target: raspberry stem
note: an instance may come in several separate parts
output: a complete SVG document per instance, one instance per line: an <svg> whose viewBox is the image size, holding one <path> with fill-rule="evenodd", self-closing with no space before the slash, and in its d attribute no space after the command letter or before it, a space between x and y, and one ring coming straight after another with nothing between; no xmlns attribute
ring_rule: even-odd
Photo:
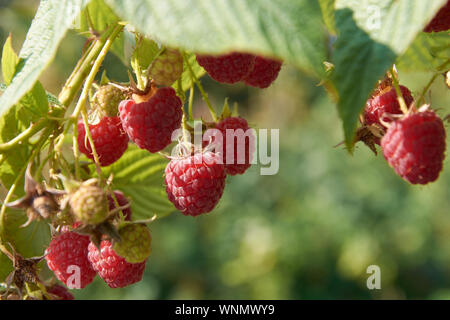
<svg viewBox="0 0 450 320"><path fill-rule="evenodd" d="M396 76L396 72L393 65L393 67L391 69L392 81L393 79L394 86L397 96L398 101L400 106L401 111L405 114L409 113L408 112L408 108L404 100L399 84L398 80Z"/></svg>
<svg viewBox="0 0 450 320"><path fill-rule="evenodd" d="M198 79L195 75L190 64L188 57L187 57L185 52L183 52L183 57L186 62L190 75L192 81L196 84L198 88L201 93L203 99L206 103L207 105L214 122L218 122L218 118L206 93L203 88L203 87Z"/></svg>
<svg viewBox="0 0 450 320"><path fill-rule="evenodd" d="M188 110L189 116L189 120L192 121L194 120L193 115L193 109L194 91L194 86L191 86L190 89L189 93Z"/></svg>

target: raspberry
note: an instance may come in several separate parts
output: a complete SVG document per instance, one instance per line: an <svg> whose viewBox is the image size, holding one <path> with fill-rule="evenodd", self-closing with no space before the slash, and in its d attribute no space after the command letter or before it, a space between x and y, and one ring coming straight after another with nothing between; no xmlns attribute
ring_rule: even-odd
<svg viewBox="0 0 450 320"><path fill-rule="evenodd" d="M263 89L269 87L277 78L282 65L281 61L265 58L260 56L256 56L254 66L252 72L244 78L245 84Z"/></svg>
<svg viewBox="0 0 450 320"><path fill-rule="evenodd" d="M208 73L213 79L219 82L232 84L240 81L250 73L255 63L255 56L248 54L234 52L229 54L219 56L201 55L197 55L197 61Z"/></svg>
<svg viewBox="0 0 450 320"><path fill-rule="evenodd" d="M181 77L183 70L183 58L179 52L179 51L172 49L167 49L162 53L160 54L152 64L150 71L150 75L157 85L169 86L172 85L175 81Z"/></svg>
<svg viewBox="0 0 450 320"><path fill-rule="evenodd" d="M254 145L255 140L253 133L249 137L245 136L245 132L249 129L248 123L245 119L238 117L230 117L223 120L217 124L216 128L221 131L224 141L222 153L222 158L225 168L226 173L230 175L242 174L251 166L251 162L255 146ZM229 132L234 135L227 139L227 130L233 130ZM233 161L229 161L231 155L233 155ZM227 156L227 152L229 152L230 156ZM238 129L244 130L242 132Z"/></svg>
<svg viewBox="0 0 450 320"><path fill-rule="evenodd" d="M48 266L54 273L58 279L70 287L73 285L72 278L74 278L74 285L79 289L83 288L92 282L96 274L87 257L88 253L88 246L90 241L88 236L78 234L74 232L64 232L52 239L46 251L46 258ZM79 282L78 284L75 275L79 275L80 284ZM77 273L77 269L73 269L74 266L80 268Z"/></svg>
<svg viewBox="0 0 450 320"><path fill-rule="evenodd" d="M124 225L119 228L119 234L121 238L121 242L113 242L113 250L120 256L124 258L127 262L132 263L137 263L144 262L149 256L151 252L151 243L152 239L149 230L145 224L135 224L129 223Z"/></svg>
<svg viewBox="0 0 450 320"><path fill-rule="evenodd" d="M397 174L407 181L413 184L425 184L435 181L438 177L443 167L443 163L445 156L446 140L446 134L442 120L433 111L424 111L407 115L402 119L393 122L382 139L381 144L384 156L390 165L394 169Z"/></svg>
<svg viewBox="0 0 450 320"><path fill-rule="evenodd" d="M109 84L100 87L96 93L93 99L92 104L95 109L100 111L103 116L114 117L118 116L118 106L121 101L126 98L122 90L111 84Z"/></svg>
<svg viewBox="0 0 450 320"><path fill-rule="evenodd" d="M212 211L219 201L224 191L226 175L223 164L221 164L221 159L218 155L211 152L199 153L192 156L178 159L172 159L167 166L165 170L165 178L166 190L169 199L175 206L179 210L185 215L195 216Z"/></svg>
<svg viewBox="0 0 450 320"><path fill-rule="evenodd" d="M108 201L107 196L104 190L94 185L81 185L70 197L69 203L75 216L77 221L86 224L98 224L104 221L108 214Z"/></svg>
<svg viewBox="0 0 450 320"><path fill-rule="evenodd" d="M96 246L92 243L89 244L88 251L89 249L88 257L94 269L110 288L122 288L140 281L145 271L146 261L134 264L126 262L126 260L115 253L110 242L105 240L101 241L101 251L99 252Z"/></svg>
<svg viewBox="0 0 450 320"><path fill-rule="evenodd" d="M69 292L67 288L61 285L53 285L53 286L47 289L47 292L55 296L60 300L74 300L74 296Z"/></svg>
<svg viewBox="0 0 450 320"><path fill-rule="evenodd" d="M438 12L435 16L425 28L424 31L429 33L434 32L438 32L445 31L450 29L450 0L438 11Z"/></svg>
<svg viewBox="0 0 450 320"><path fill-rule="evenodd" d="M172 132L181 127L182 109L182 103L180 99L173 88L166 87L158 89L154 95L146 102L138 103L132 100L125 100L120 103L119 108L120 115L124 129L132 140L142 149L146 149L150 152L154 153L162 150L171 143Z"/></svg>
<svg viewBox="0 0 450 320"><path fill-rule="evenodd" d="M89 125L89 128L100 163L101 166L107 166L113 163L119 159L127 149L129 139L123 130L121 122L119 117L103 117L97 125ZM86 136L85 127L81 118L78 123L78 145L80 152L84 153L89 158L93 160L94 158L89 141Z"/></svg>
<svg viewBox="0 0 450 320"><path fill-rule="evenodd" d="M114 194L120 207L127 205L129 202L128 200L125 196L121 191L116 190L115 189ZM127 208L122 210L122 212L126 221L131 221L131 218L132 212L130 207ZM114 209L116 208L115 203L112 197L108 193L109 211L115 210Z"/></svg>
<svg viewBox="0 0 450 320"><path fill-rule="evenodd" d="M389 123L392 120L387 117L383 117L384 114L402 114L401 108L397 98L397 94L394 87L390 86L378 92L367 101L364 113L364 120L366 125L377 124L384 127L380 120L382 120ZM400 86L401 91L405 102L408 107L413 101L413 98L408 88L404 86Z"/></svg>

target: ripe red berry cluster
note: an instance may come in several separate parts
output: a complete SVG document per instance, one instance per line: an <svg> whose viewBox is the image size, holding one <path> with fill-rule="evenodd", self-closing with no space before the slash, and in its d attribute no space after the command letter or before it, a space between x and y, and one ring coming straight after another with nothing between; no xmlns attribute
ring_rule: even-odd
<svg viewBox="0 0 450 320"><path fill-rule="evenodd" d="M229 54L219 56L203 55L197 55L197 61L208 73L214 80L223 83L233 84L242 81L248 85L260 88L268 88L277 78L282 65L281 61L239 52L234 52Z"/></svg>
<svg viewBox="0 0 450 320"><path fill-rule="evenodd" d="M91 242L89 236L80 234L75 231L70 231L68 227L64 227L59 234L55 235L46 250L46 258L48 266L54 273L56 277L70 288L81 289L91 283L97 274L112 288L116 288L128 286L141 280L144 273L147 258L150 253L150 243L142 244L141 240L137 241L131 236L122 239L119 247L124 255L130 255L134 256L138 255L140 259L138 263L128 263L127 258L119 255L113 250L111 241L103 240L100 245L101 251L99 252L95 244ZM49 288L48 292L62 299L69 299L71 295L64 287L57 285ZM115 191L114 193L118 203L121 207L129 203L121 191ZM136 228L140 230L140 234L149 234L145 237L149 239L150 235L148 230L144 224L138 224ZM128 208L123 210L123 215L126 220L131 221L131 209ZM109 199L109 209L112 210L116 208L115 203L111 196ZM127 222L128 229L133 233L134 226L131 222ZM133 243L127 244L122 241L133 240ZM132 247L137 243L139 248ZM73 227L79 227L78 222Z"/></svg>
<svg viewBox="0 0 450 320"><path fill-rule="evenodd" d="M412 104L413 100L411 93L407 87L400 86L404 101L409 108L407 113L403 115L397 96L395 88L389 86L385 88L378 89L372 98L368 100L364 113L364 123L369 126L374 125L382 127L385 132L380 142L384 157L397 174L405 180L412 184L426 184L437 180L442 169L445 157L446 141L446 133L442 119L433 111L426 108L416 110Z"/></svg>

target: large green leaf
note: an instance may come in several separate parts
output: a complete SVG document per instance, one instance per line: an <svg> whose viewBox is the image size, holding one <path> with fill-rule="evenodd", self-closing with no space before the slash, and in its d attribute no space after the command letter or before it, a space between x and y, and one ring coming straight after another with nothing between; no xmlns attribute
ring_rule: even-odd
<svg viewBox="0 0 450 320"><path fill-rule="evenodd" d="M317 1L305 0L288 1L284 0L189 0L163 0L107 0L117 14L127 21L136 26L138 30L165 45L176 48L180 47L191 52L214 53L218 54L233 50L253 52L271 56L277 56L309 72L319 75L323 74L322 62L326 51L324 37L324 32L320 8Z"/></svg>
<svg viewBox="0 0 450 320"><path fill-rule="evenodd" d="M2 231L1 237L7 249L10 249L7 243L11 243L18 253L27 258L29 257L40 256L44 254L45 249L48 245L50 241L50 229L48 224L43 221L35 221L25 228L19 227L26 222L27 218L24 211L13 210L7 209L4 224L0 228ZM0 253L0 282L2 282L12 269L11 261L7 257Z"/></svg>
<svg viewBox="0 0 450 320"><path fill-rule="evenodd" d="M19 72L16 73L10 85L0 98L0 117L6 114L35 84L38 78L54 57L59 44L68 29L72 27L74 19L79 15L80 11L90 0L42 0L28 33L22 49L19 55L22 65Z"/></svg>
<svg viewBox="0 0 450 320"><path fill-rule="evenodd" d="M339 93L338 109L343 122L346 143L348 147L352 148L355 130L359 115L376 83L395 61L397 57L404 54L417 35L432 18L446 0L425 1L421 0L369 0L365 1L353 0L336 0L336 10L335 15L338 32L338 38L334 55L335 68L333 77L333 81Z"/></svg>
<svg viewBox="0 0 450 320"><path fill-rule="evenodd" d="M105 176L113 175L113 187L122 191L126 196L131 198L131 207L133 211L133 219L147 219L153 217L156 213L158 217L164 216L176 210L169 201L165 192L163 174L169 160L158 154L150 154L148 151L139 149L135 145L131 145L121 159L112 165L103 169Z"/></svg>

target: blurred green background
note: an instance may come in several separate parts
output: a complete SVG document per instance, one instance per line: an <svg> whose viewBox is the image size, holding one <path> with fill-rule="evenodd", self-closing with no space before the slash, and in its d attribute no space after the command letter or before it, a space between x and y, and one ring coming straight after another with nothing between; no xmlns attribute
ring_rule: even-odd
<svg viewBox="0 0 450 320"><path fill-rule="evenodd" d="M153 249L143 281L125 289L110 289L98 278L84 290L72 292L79 299L373 299L450 299L450 162L447 157L444 171L438 181L428 186L411 186L400 179L386 163L381 155L376 156L360 144L352 157L341 147L332 147L343 139L340 121L333 103L316 81L290 66L284 66L276 83L266 90L258 90L239 85L220 85L204 76L203 81L217 107L221 106L225 97L239 103L241 112L255 128L280 128L280 169L278 175L261 177L259 165L253 166L244 176L230 177L221 203L213 213L195 219L175 213L152 224ZM2 43L12 32L14 48L19 51L38 4L37 0L0 0L0 39ZM46 90L57 94L78 59L85 40L71 31L60 47L57 57L41 78ZM441 116L449 113L450 94L440 77L433 86L430 100ZM408 86L417 95L431 76L426 74L403 74L399 69L401 83ZM104 65L113 80L127 81L126 70L114 56L109 56ZM368 290L366 267L377 264L381 269L381 290ZM194 104L197 111L207 110L199 98Z"/></svg>

